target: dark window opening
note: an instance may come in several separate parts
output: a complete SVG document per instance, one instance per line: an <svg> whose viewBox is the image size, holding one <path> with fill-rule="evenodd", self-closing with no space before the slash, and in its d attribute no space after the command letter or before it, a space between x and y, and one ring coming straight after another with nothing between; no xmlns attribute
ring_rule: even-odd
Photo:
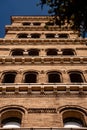
<svg viewBox="0 0 87 130"><path fill-rule="evenodd" d="M57 55L57 49L48 49L47 51L47 55L49 56L53 56L52 55L54 56Z"/></svg>
<svg viewBox="0 0 87 130"><path fill-rule="evenodd" d="M58 34L59 38L68 38L68 34Z"/></svg>
<svg viewBox="0 0 87 130"><path fill-rule="evenodd" d="M48 82L51 83L60 83L61 81L60 74L56 72L52 72L48 74Z"/></svg>
<svg viewBox="0 0 87 130"><path fill-rule="evenodd" d="M13 50L12 51L12 56L22 56L23 54L23 50L19 49L15 49Z"/></svg>
<svg viewBox="0 0 87 130"><path fill-rule="evenodd" d="M31 34L31 38L40 38L40 34L36 33L35 34Z"/></svg>
<svg viewBox="0 0 87 130"><path fill-rule="evenodd" d="M3 83L14 83L16 75L16 73L8 73L4 74L4 76L2 82Z"/></svg>
<svg viewBox="0 0 87 130"><path fill-rule="evenodd" d="M31 49L28 51L28 55L33 56L39 56L39 50L37 49Z"/></svg>
<svg viewBox="0 0 87 130"><path fill-rule="evenodd" d="M40 22L36 22L34 23L33 24L33 25L38 26L42 25L41 24Z"/></svg>
<svg viewBox="0 0 87 130"><path fill-rule="evenodd" d="M20 34L18 34L18 38L27 38L28 34L24 33Z"/></svg>
<svg viewBox="0 0 87 130"><path fill-rule="evenodd" d="M2 122L3 125L7 123L8 122L16 122L21 123L21 119L17 117L11 117L4 119Z"/></svg>
<svg viewBox="0 0 87 130"><path fill-rule="evenodd" d="M46 25L51 26L55 25L54 24L53 22L47 22Z"/></svg>
<svg viewBox="0 0 87 130"><path fill-rule="evenodd" d="M74 72L73 72L71 73L70 74L70 79L72 83L76 83L74 82L79 83L84 82L82 76L82 74Z"/></svg>
<svg viewBox="0 0 87 130"><path fill-rule="evenodd" d="M28 26L32 23L28 22L24 22L23 24L24 26Z"/></svg>
<svg viewBox="0 0 87 130"><path fill-rule="evenodd" d="M25 74L25 81L23 82L28 83L36 83L37 81L37 74L32 72L28 72L30 73Z"/></svg>
<svg viewBox="0 0 87 130"><path fill-rule="evenodd" d="M51 34L46 34L46 38L55 38L55 34L53 34L49 33Z"/></svg>
<svg viewBox="0 0 87 130"><path fill-rule="evenodd" d="M61 50L63 51L63 55L74 55L74 51L71 49L63 49L65 50Z"/></svg>

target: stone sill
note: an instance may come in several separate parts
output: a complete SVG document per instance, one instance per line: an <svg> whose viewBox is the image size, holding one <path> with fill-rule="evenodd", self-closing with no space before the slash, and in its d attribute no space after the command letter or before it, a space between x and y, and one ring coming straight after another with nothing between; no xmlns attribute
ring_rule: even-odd
<svg viewBox="0 0 87 130"><path fill-rule="evenodd" d="M0 128L0 130L87 130L87 128L86 127L76 128L48 128L44 127L38 128L25 128L21 127L23 128Z"/></svg>

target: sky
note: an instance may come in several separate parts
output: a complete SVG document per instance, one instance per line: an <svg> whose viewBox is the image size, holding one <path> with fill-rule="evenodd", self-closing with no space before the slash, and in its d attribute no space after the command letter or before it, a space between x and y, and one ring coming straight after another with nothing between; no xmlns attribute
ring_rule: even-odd
<svg viewBox="0 0 87 130"><path fill-rule="evenodd" d="M20 16L24 15L22 16L27 15L48 15L48 10L46 6L44 6L43 11L40 6L36 6L38 5L36 4L40 2L40 0L0 0L0 38L3 38L5 34L5 25L10 25L11 23L11 16L17 16L22 15Z"/></svg>

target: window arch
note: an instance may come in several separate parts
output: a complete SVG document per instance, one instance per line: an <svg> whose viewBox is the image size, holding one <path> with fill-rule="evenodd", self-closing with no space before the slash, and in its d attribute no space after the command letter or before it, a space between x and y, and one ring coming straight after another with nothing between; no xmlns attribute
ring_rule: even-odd
<svg viewBox="0 0 87 130"><path fill-rule="evenodd" d="M56 56L57 55L57 51L59 50L55 49L47 49L46 51L48 56Z"/></svg>
<svg viewBox="0 0 87 130"><path fill-rule="evenodd" d="M19 110L13 109L8 109L8 110L2 113L1 114L1 126L4 128L20 128L21 126L22 117L23 113L22 114Z"/></svg>
<svg viewBox="0 0 87 130"><path fill-rule="evenodd" d="M27 72L24 74L24 83L37 83L37 72L31 71Z"/></svg>
<svg viewBox="0 0 87 130"><path fill-rule="evenodd" d="M13 49L11 53L12 56L22 56L24 51L23 49Z"/></svg>
<svg viewBox="0 0 87 130"><path fill-rule="evenodd" d="M63 124L65 128L77 128L84 127L85 124L84 115L78 110L73 109L75 110L72 109L66 109L68 110L64 111L62 115L63 119Z"/></svg>
<svg viewBox="0 0 87 130"><path fill-rule="evenodd" d="M2 84L3 83L14 83L15 82L16 72L7 72L3 74Z"/></svg>
<svg viewBox="0 0 87 130"><path fill-rule="evenodd" d="M72 49L62 49L62 54L65 55L71 55L71 56L75 55L75 51Z"/></svg>
<svg viewBox="0 0 87 130"><path fill-rule="evenodd" d="M39 56L39 49L32 49L28 50L28 55L33 56Z"/></svg>
<svg viewBox="0 0 87 130"><path fill-rule="evenodd" d="M28 34L26 33L19 33L18 36L18 38L27 38Z"/></svg>
<svg viewBox="0 0 87 130"><path fill-rule="evenodd" d="M50 71L52 72L48 72L48 82L51 83L61 83L61 74L59 72L55 71Z"/></svg>
<svg viewBox="0 0 87 130"><path fill-rule="evenodd" d="M82 73L78 71L72 71L70 72L69 73L70 80L72 83L76 83L74 82L79 83L84 82L84 78Z"/></svg>

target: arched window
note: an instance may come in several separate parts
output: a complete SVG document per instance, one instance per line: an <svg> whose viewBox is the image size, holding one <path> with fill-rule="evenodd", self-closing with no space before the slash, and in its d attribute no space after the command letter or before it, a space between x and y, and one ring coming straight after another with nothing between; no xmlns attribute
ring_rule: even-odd
<svg viewBox="0 0 87 130"><path fill-rule="evenodd" d="M20 128L21 126L22 117L23 113L19 110L16 110L14 107L13 109L9 109L4 112L4 110L2 114L1 112L1 126L4 128Z"/></svg>
<svg viewBox="0 0 87 130"><path fill-rule="evenodd" d="M48 82L51 83L61 83L61 74L59 72L53 71L51 72L49 72L48 75Z"/></svg>
<svg viewBox="0 0 87 130"><path fill-rule="evenodd" d="M49 26L53 26L55 24L52 22L47 22L46 25Z"/></svg>
<svg viewBox="0 0 87 130"><path fill-rule="evenodd" d="M64 113L63 111L62 117L63 115L63 123L65 128L77 128L84 127L85 123L84 116L84 114L78 110L74 109L67 109Z"/></svg>
<svg viewBox="0 0 87 130"><path fill-rule="evenodd" d="M38 33L33 33L32 35L31 33L31 38L40 38L40 34Z"/></svg>
<svg viewBox="0 0 87 130"><path fill-rule="evenodd" d="M23 51L25 50L19 49L13 49L11 54L13 55L11 56L22 56L23 55Z"/></svg>
<svg viewBox="0 0 87 130"><path fill-rule="evenodd" d="M15 82L16 72L7 72L3 74L2 84L3 83L14 83Z"/></svg>
<svg viewBox="0 0 87 130"><path fill-rule="evenodd" d="M57 55L57 51L59 50L55 49L47 49L46 52L47 50L47 55L50 56L56 56Z"/></svg>
<svg viewBox="0 0 87 130"><path fill-rule="evenodd" d="M62 49L62 54L64 55L68 55L73 56L75 53L76 52L72 49Z"/></svg>
<svg viewBox="0 0 87 130"><path fill-rule="evenodd" d="M42 24L39 22L34 22L33 25L36 26L40 26Z"/></svg>
<svg viewBox="0 0 87 130"><path fill-rule="evenodd" d="M31 49L29 50L28 51L28 55L33 56L39 56L39 50L37 49Z"/></svg>
<svg viewBox="0 0 87 130"><path fill-rule="evenodd" d="M46 38L55 38L55 34L53 33L48 33L47 35L46 33Z"/></svg>
<svg viewBox="0 0 87 130"><path fill-rule="evenodd" d="M82 73L77 71L78 72L73 71L71 72L69 72L70 80L72 83L76 83L74 82L79 83L84 82L84 79Z"/></svg>
<svg viewBox="0 0 87 130"><path fill-rule="evenodd" d="M37 83L37 73L35 72L29 72L25 73L25 77L24 75L25 79L24 77L24 83Z"/></svg>
<svg viewBox="0 0 87 130"><path fill-rule="evenodd" d="M58 34L59 38L68 38L68 34L64 33L60 34Z"/></svg>
<svg viewBox="0 0 87 130"><path fill-rule="evenodd" d="M23 22L23 23L24 26L28 26L32 23L28 22Z"/></svg>
<svg viewBox="0 0 87 130"><path fill-rule="evenodd" d="M18 33L18 38L27 38L28 34L24 33L20 33L19 35Z"/></svg>

